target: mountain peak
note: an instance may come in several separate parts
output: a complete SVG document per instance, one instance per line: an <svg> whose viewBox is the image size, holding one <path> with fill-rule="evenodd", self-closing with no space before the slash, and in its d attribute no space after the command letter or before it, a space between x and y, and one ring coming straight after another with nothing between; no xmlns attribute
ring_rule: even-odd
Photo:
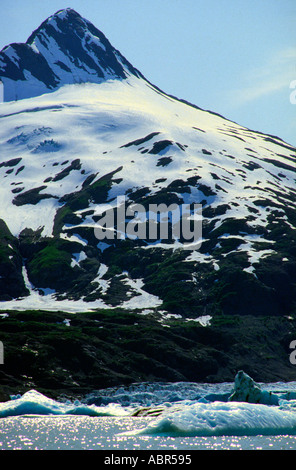
<svg viewBox="0 0 296 470"><path fill-rule="evenodd" d="M72 17L73 18L82 18L81 15L72 8L70 7L63 9L57 11L53 16L48 18L49 21L50 19L58 16L59 18L63 19Z"/></svg>
<svg viewBox="0 0 296 470"><path fill-rule="evenodd" d="M42 22L40 26L31 34L26 43L32 45L36 39L45 34L48 35L55 34L55 30L56 31L63 35L68 35L72 36L76 34L82 38L87 31L89 27L91 29L96 29L96 36L103 36L103 34L98 30L88 21L81 16L81 15L71 8L67 8L58 11L52 15Z"/></svg>
<svg viewBox="0 0 296 470"><path fill-rule="evenodd" d="M59 11L45 20L30 36L26 42L19 44L15 43L5 47L0 53L0 77L4 86L4 101L10 101L37 96L57 89L66 84L84 83L88 82L95 83L100 83L110 79L126 79L130 74L140 77L141 75L110 43L103 33L96 28L93 24L70 7Z"/></svg>

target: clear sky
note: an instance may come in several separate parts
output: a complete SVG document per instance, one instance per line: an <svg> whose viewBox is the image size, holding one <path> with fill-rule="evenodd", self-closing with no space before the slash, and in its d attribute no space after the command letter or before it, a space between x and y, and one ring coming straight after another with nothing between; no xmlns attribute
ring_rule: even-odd
<svg viewBox="0 0 296 470"><path fill-rule="evenodd" d="M278 136L289 143L296 145L296 104L291 104L290 97L293 91L289 85L296 80L296 0L49 0L0 0L0 49L12 42L25 42L33 30L50 15L63 8L71 7L90 21L105 34L113 46L117 49L154 84L166 92L209 110L216 112L246 127Z"/></svg>

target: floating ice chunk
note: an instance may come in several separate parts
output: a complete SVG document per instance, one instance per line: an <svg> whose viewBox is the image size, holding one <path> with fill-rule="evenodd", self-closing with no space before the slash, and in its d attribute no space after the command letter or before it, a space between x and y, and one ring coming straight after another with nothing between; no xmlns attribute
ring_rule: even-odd
<svg viewBox="0 0 296 470"><path fill-rule="evenodd" d="M232 394L229 399L229 401L234 401L254 403L259 403L269 405L279 405L279 398L275 395L270 392L263 390L256 384L252 378L243 371L239 371L235 378L234 386L234 390Z"/></svg>
<svg viewBox="0 0 296 470"><path fill-rule="evenodd" d="M212 403L196 403L182 407L179 411L165 413L161 418L144 428L127 434L146 435L157 435L177 437L194 436L244 436L267 435L296 435L296 413L279 409L278 407L268 406L262 404L258 404L227 402L227 403L217 401Z"/></svg>
<svg viewBox="0 0 296 470"><path fill-rule="evenodd" d="M20 396L18 396L8 402L0 403L0 418L11 416L30 415L75 415L98 416L124 416L130 414L124 408L116 404L112 404L100 407L93 405L87 405L83 404L78 401L74 403L62 403L49 398L35 390L31 390Z"/></svg>
<svg viewBox="0 0 296 470"><path fill-rule="evenodd" d="M39 414L43 415L52 414L63 414L63 406L57 402L49 398L34 390L30 390L21 397L17 397L10 401L0 404L0 417L15 416L27 414Z"/></svg>

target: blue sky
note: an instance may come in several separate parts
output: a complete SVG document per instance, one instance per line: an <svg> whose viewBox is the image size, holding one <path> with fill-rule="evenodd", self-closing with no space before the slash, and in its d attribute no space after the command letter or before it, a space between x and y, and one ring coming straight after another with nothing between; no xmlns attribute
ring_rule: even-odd
<svg viewBox="0 0 296 470"><path fill-rule="evenodd" d="M63 8L71 7L96 25L120 52L153 83L166 92L209 110L217 112L230 119L251 129L275 135L296 146L296 104L290 103L290 83L296 80L296 0L65 0L52 0L48 2L37 0L0 0L0 49L11 42L25 42L33 30L50 15Z"/></svg>

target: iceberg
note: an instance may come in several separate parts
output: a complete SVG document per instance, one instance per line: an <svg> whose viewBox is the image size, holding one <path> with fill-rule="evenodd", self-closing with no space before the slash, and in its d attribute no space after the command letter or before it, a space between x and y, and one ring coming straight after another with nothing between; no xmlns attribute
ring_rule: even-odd
<svg viewBox="0 0 296 470"><path fill-rule="evenodd" d="M276 395L271 392L262 389L254 381L250 376L243 371L239 371L235 377L234 386L234 390L230 397L229 396L229 401L247 402L256 404L257 403L268 405L279 405L279 399Z"/></svg>
<svg viewBox="0 0 296 470"><path fill-rule="evenodd" d="M296 383L258 384L243 371L238 371L234 383L204 384L180 382L174 383L139 383L95 391L80 400L57 400L50 398L35 390L30 390L22 395L16 395L6 402L0 403L0 418L23 416L59 416L76 416L126 418L133 420L132 430L119 434L138 436L200 437L217 436L254 436L258 435L271 436L289 435L296 436ZM139 421L143 427L139 428Z"/></svg>
<svg viewBox="0 0 296 470"><path fill-rule="evenodd" d="M115 403L100 407L93 405L87 405L83 404L77 400L73 403L68 402L64 403L49 398L35 390L30 390L22 395L0 404L0 418L3 418L11 416L32 415L74 415L97 416L123 416L128 414L123 407Z"/></svg>
<svg viewBox="0 0 296 470"><path fill-rule="evenodd" d="M296 412L282 410L278 407L256 404L233 402L224 403L222 402L214 402L212 403L195 403L184 407L178 411L165 413L161 418L142 429L126 434L133 435L151 435L177 437L197 437L220 436L250 436L263 435L267 436L282 435L296 435Z"/></svg>
<svg viewBox="0 0 296 470"><path fill-rule="evenodd" d="M158 419L142 429L128 433L128 435L146 435L178 437L239 436L252 436L263 435L267 436L290 435L296 435L296 403L293 399L295 395L294 391L285 393L279 392L275 393L263 389L247 374L243 371L239 371L235 377L233 390L229 393L212 393L204 396L195 401L184 401L182 406L178 403L165 410Z"/></svg>

